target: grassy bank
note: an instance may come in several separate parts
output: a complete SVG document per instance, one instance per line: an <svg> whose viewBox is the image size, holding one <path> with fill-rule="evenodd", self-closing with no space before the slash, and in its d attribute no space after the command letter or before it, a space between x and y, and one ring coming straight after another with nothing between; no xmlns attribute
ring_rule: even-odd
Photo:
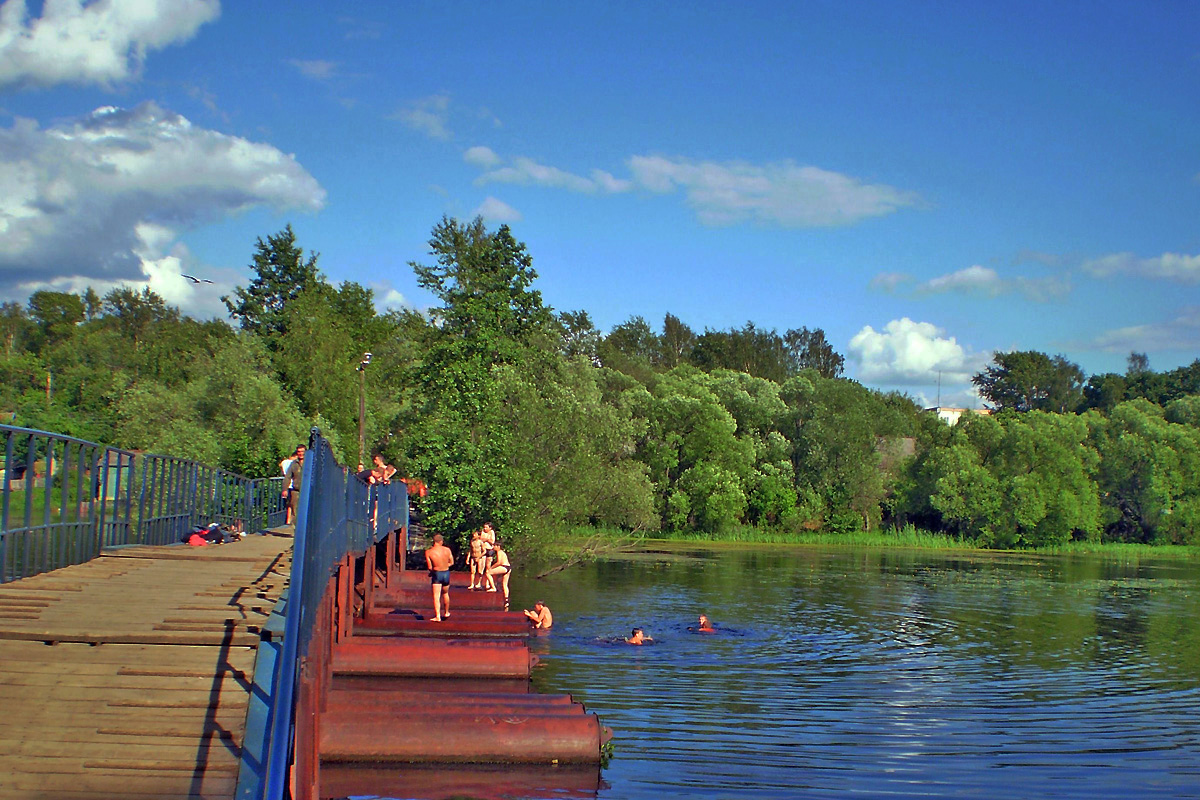
<svg viewBox="0 0 1200 800"><path fill-rule="evenodd" d="M657 532L650 536L632 536L626 532L583 527L575 529L570 535L556 543L554 556L563 556L584 547L601 556L606 550L634 548L647 541L692 542L702 544L743 543L925 549L934 550L981 550L973 540L956 540L944 535L922 530L910 525L905 527L837 534L817 532L792 533L745 526L714 534L691 532ZM1147 558L1182 560L1200 560L1200 546L1134 544L1130 543L1070 542L1063 545L1009 552L1033 553L1051 555L1097 555L1132 560ZM987 552L1003 552L989 548Z"/></svg>

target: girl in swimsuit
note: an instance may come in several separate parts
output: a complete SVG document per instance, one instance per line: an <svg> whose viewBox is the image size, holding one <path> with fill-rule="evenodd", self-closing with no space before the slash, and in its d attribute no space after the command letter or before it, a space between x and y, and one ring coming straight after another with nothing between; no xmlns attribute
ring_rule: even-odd
<svg viewBox="0 0 1200 800"><path fill-rule="evenodd" d="M488 569L488 576L500 576L501 586L506 610L509 603L509 580L511 572L511 565L507 554L503 549L501 545L497 541L494 551L495 564ZM493 587L487 591L496 591L493 580Z"/></svg>

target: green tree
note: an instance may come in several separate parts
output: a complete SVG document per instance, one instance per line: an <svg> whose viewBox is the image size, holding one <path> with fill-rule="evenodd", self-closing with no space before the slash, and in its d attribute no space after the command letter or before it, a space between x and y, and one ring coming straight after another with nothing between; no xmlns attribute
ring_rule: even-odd
<svg viewBox="0 0 1200 800"><path fill-rule="evenodd" d="M0 334L3 338L5 346L5 355L11 357L17 351L21 350L31 331L33 324L29 319L24 309L19 303L10 301L0 306Z"/></svg>
<svg viewBox="0 0 1200 800"><path fill-rule="evenodd" d="M79 296L69 293L41 290L33 293L28 301L29 315L37 324L40 331L47 341L54 343L70 337L73 333L75 328L84 318L85 312L83 300Z"/></svg>
<svg viewBox="0 0 1200 800"><path fill-rule="evenodd" d="M287 330L286 306L313 284L325 280L317 268L318 253L310 253L306 259L303 249L296 244L296 235L289 223L283 231L267 237L265 242L260 236L256 242L251 268L255 275L248 287L235 287L233 300L229 296L221 297L231 315L239 320L242 329L263 335L270 341Z"/></svg>
<svg viewBox="0 0 1200 800"><path fill-rule="evenodd" d="M668 312L664 318L661 336L659 338L661 351L660 362L664 368L670 369L690 361L690 355L697 339L695 332L678 318Z"/></svg>
<svg viewBox="0 0 1200 800"><path fill-rule="evenodd" d="M788 330L783 337L789 362L789 374L794 374L806 369L812 369L824 378L836 378L842 374L844 367L844 357L836 352L826 339L824 331L819 327L810 331L806 326L801 328Z"/></svg>
<svg viewBox="0 0 1200 800"><path fill-rule="evenodd" d="M995 354L993 363L972 378L972 382L979 390L980 395L986 399L998 410L1011 410L1021 412L1040 410L1059 413L1072 412L1078 408L1082 398L1083 374L1081 369L1061 355L1050 357L1038 351L1015 351Z"/></svg>
<svg viewBox="0 0 1200 800"><path fill-rule="evenodd" d="M789 375L787 351L783 339L773 330L761 330L752 322L747 322L742 328L725 331L706 330L697 340L691 352L691 362L705 371L724 368L779 382L785 380Z"/></svg>
<svg viewBox="0 0 1200 800"><path fill-rule="evenodd" d="M1142 398L1119 404L1106 419L1092 418L1092 440L1101 457L1098 482L1105 512L1106 532L1109 537L1124 541L1196 543L1200 529L1200 441L1200 428L1168 421L1162 408Z"/></svg>
<svg viewBox="0 0 1200 800"><path fill-rule="evenodd" d="M146 287L139 291L129 287L117 287L104 296L103 311L113 319L118 330L132 341L135 355L139 353L142 342L155 324L167 321L175 322L179 320L178 309L167 306L162 297Z"/></svg>
<svg viewBox="0 0 1200 800"><path fill-rule="evenodd" d="M490 234L479 217L467 225L445 218L434 229L430 244L436 265L412 264L420 284L441 302L430 312L438 328L422 362L411 373L413 419L406 438L409 469L425 479L431 490L426 504L430 526L448 533L463 532L493 519L513 546L528 538L534 511L531 493L513 464L515 435L503 405L505 395L492 370L508 364L522 370L553 354L553 317L532 285L536 277L530 256L505 225Z"/></svg>
<svg viewBox="0 0 1200 800"><path fill-rule="evenodd" d="M561 331L561 352L568 358L583 358L589 363L596 362L598 355L598 347L602 336L585 310L563 312L557 316Z"/></svg>

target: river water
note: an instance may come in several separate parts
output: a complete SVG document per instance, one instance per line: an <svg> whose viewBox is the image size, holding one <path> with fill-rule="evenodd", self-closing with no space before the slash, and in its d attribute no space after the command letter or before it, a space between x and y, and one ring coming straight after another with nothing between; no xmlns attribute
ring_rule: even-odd
<svg viewBox="0 0 1200 800"><path fill-rule="evenodd" d="M555 614L554 630L533 643L544 659L533 681L538 692L571 692L615 731L615 751L596 796L602 800L789 798L1200 798L1200 566L1194 562L1125 563L1100 557L1067 557L767 546L728 548L664 545L659 549L598 561L536 581L514 572L514 609L544 598ZM656 640L650 647L614 643L636 624ZM720 628L714 636L688 632L702 611Z"/></svg>

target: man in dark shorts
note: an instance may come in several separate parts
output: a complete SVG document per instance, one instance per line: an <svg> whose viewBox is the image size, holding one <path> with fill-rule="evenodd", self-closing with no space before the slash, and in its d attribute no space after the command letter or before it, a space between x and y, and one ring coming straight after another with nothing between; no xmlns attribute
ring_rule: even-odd
<svg viewBox="0 0 1200 800"><path fill-rule="evenodd" d="M292 462L289 466L284 481L287 493L288 515L291 524L296 524L298 520L298 510L303 472L303 464L306 452L306 448L302 445L297 447Z"/></svg>
<svg viewBox="0 0 1200 800"><path fill-rule="evenodd" d="M434 612L433 622L439 622L449 617L450 613L450 597L449 593L450 571L454 559L452 551L443 544L443 538L441 534L435 534L433 538L433 545L425 551L427 567L430 571Z"/></svg>

